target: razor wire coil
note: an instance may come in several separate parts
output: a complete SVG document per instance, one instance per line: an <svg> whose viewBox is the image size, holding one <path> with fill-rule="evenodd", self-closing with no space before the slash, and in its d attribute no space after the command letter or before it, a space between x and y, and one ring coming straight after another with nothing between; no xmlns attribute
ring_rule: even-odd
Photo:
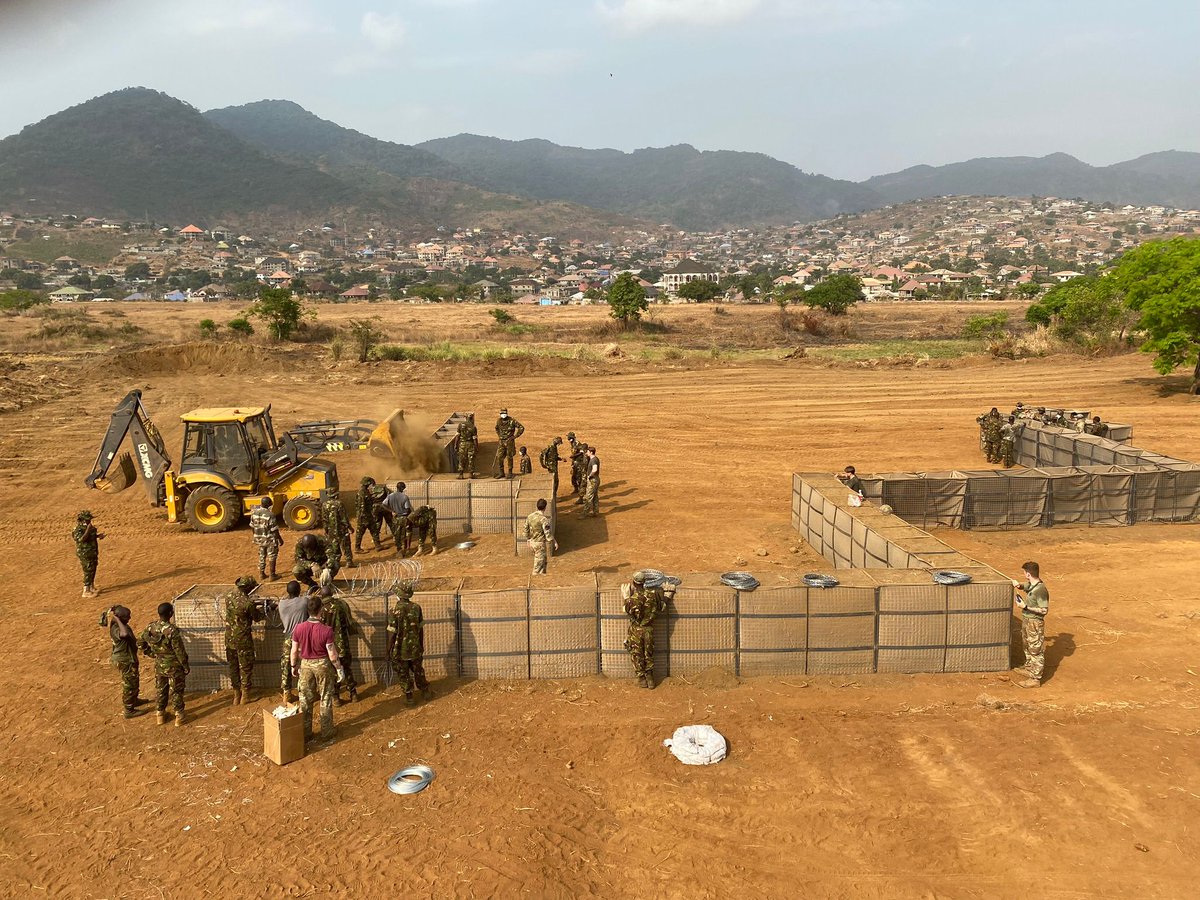
<svg viewBox="0 0 1200 900"><path fill-rule="evenodd" d="M966 584L972 582L972 577L967 574L950 570L940 570L934 572L932 577L937 584L950 586Z"/></svg>
<svg viewBox="0 0 1200 900"><path fill-rule="evenodd" d="M645 578L644 585L647 588L654 588L669 585L677 586L681 584L681 579L677 577L668 575L659 570L651 569L644 569Z"/></svg>
<svg viewBox="0 0 1200 900"><path fill-rule="evenodd" d="M412 794L420 792L430 784L436 776L433 769L424 765L413 765L396 772L387 782L388 789L392 792L398 794Z"/></svg>
<svg viewBox="0 0 1200 900"><path fill-rule="evenodd" d="M753 591L761 584L751 573L742 571L734 571L721 574L720 579L721 583L734 588L740 591Z"/></svg>
<svg viewBox="0 0 1200 900"><path fill-rule="evenodd" d="M808 573L803 576L803 582L806 586L824 589L829 589L837 587L840 583L835 577L813 573Z"/></svg>

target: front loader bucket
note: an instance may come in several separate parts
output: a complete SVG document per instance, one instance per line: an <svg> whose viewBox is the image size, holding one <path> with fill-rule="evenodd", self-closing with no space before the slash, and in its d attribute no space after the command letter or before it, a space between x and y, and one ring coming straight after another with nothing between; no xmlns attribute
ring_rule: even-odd
<svg viewBox="0 0 1200 900"><path fill-rule="evenodd" d="M119 493L130 487L137 477L135 466L129 453L123 453L110 469L107 477L99 478L95 481L95 487L107 493Z"/></svg>
<svg viewBox="0 0 1200 900"><path fill-rule="evenodd" d="M367 449L369 454L373 457L395 461L399 460L401 451L401 433L404 428L404 414L402 409L396 409L392 414L378 424L372 432L368 440Z"/></svg>

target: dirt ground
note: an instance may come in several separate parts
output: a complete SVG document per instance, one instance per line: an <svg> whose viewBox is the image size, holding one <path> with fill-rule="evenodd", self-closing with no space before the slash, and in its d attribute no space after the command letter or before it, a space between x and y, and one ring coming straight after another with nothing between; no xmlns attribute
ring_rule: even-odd
<svg viewBox="0 0 1200 900"><path fill-rule="evenodd" d="M1200 763L1197 759L1200 610L1197 526L1068 527L1026 532L938 533L951 544L1010 574L1027 558L1039 559L1053 598L1047 633L1048 680L1038 691L1020 690L1003 674L742 679L721 671L667 680L652 693L602 678L555 682L438 682L436 699L415 709L370 685L361 703L337 709L338 741L281 770L262 758L260 714L276 697L234 709L227 693L189 697L192 721L182 730L119 717L119 689L97 613L114 602L131 606L139 630L159 603L195 583L228 582L254 567L248 531L205 537L166 523L135 488L113 497L82 486L115 400L137 386L174 452L179 442L178 414L194 406L273 402L277 427L334 414L377 416L399 405L432 423L454 410L476 409L485 431L502 404L526 424L531 454L570 428L598 446L604 465L601 520L562 516L555 583L649 566L673 571L721 571L747 563L768 586L822 566L788 527L791 471L912 471L982 466L973 417L992 404L1059 401L1134 425L1138 445L1196 460L1199 408L1138 354L1103 360L959 361L940 368L834 366L806 360L577 369L526 360L509 364L331 366L311 354L180 352L165 347L148 355L10 353L8 390L27 398L26 408L0 415L0 522L5 536L0 613L13 627L9 688L0 697L8 737L0 740L0 872L11 896L167 897L356 895L771 897L1193 896L1200 869ZM522 583L528 572L499 536L482 536L479 547L426 560L426 575ZM696 771L679 765L660 744L679 724L710 723L731 741L728 760ZM76 510L88 506L102 531L99 600L79 599L79 569L68 538ZM415 761L433 765L438 780L419 796L395 797L384 786L391 773ZM364 460L340 458L343 484L356 482Z"/></svg>

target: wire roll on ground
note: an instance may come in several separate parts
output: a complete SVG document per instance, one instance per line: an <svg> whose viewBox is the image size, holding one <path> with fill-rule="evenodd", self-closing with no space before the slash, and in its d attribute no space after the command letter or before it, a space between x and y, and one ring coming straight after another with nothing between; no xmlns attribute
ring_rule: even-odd
<svg viewBox="0 0 1200 900"><path fill-rule="evenodd" d="M751 573L739 571L723 573L720 577L721 583L739 590L748 592L756 589L761 584Z"/></svg>
<svg viewBox="0 0 1200 900"><path fill-rule="evenodd" d="M413 765L405 768L397 772L389 779L387 784L390 791L397 794L413 794L419 792L429 785L435 777L434 769L424 765ZM408 780L415 776L417 780Z"/></svg>
<svg viewBox="0 0 1200 900"><path fill-rule="evenodd" d="M840 583L837 579L831 576L810 573L803 576L803 582L807 587L825 588L827 589L837 587Z"/></svg>
<svg viewBox="0 0 1200 900"><path fill-rule="evenodd" d="M967 574L950 570L943 570L933 572L933 579L936 583L949 586L954 585L963 585L971 582L972 577Z"/></svg>

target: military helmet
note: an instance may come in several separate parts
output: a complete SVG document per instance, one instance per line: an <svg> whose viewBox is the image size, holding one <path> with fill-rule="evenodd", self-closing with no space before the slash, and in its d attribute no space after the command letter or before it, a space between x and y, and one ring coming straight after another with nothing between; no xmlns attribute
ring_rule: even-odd
<svg viewBox="0 0 1200 900"><path fill-rule="evenodd" d="M361 480L361 486L367 487L375 484L375 480L370 476L364 476Z"/></svg>
<svg viewBox="0 0 1200 900"><path fill-rule="evenodd" d="M499 413L501 417L506 417L508 416L508 412L507 408L502 408Z"/></svg>
<svg viewBox="0 0 1200 900"><path fill-rule="evenodd" d="M574 440L576 437L575 433L572 431L567 433L567 439L570 440Z"/></svg>
<svg viewBox="0 0 1200 900"><path fill-rule="evenodd" d="M563 443L563 440L561 436L556 436L553 441L554 445L559 445Z"/></svg>
<svg viewBox="0 0 1200 900"><path fill-rule="evenodd" d="M244 593L248 593L256 587L258 583L254 577L249 575L244 575L237 578L235 582L235 586Z"/></svg>
<svg viewBox="0 0 1200 900"><path fill-rule="evenodd" d="M80 511L77 515L77 520L82 521L89 521L93 519L93 513L89 510L84 509Z"/></svg>
<svg viewBox="0 0 1200 900"><path fill-rule="evenodd" d="M640 585L645 583L647 577L646 572L642 570L638 570L631 575L631 580L634 584L638 584Z"/></svg>

